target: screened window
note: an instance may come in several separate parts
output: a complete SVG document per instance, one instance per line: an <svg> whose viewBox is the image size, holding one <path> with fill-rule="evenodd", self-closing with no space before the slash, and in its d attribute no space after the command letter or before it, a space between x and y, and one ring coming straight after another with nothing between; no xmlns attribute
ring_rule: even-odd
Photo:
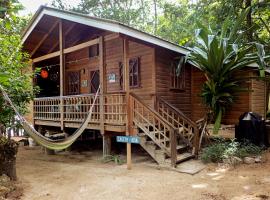
<svg viewBox="0 0 270 200"><path fill-rule="evenodd" d="M132 87L139 87L140 85L140 71L139 58L133 58L129 60L129 86ZM123 64L121 61L119 64L119 76L120 88L123 89L123 79Z"/></svg>
<svg viewBox="0 0 270 200"><path fill-rule="evenodd" d="M75 71L73 72L68 72L67 75L67 91L68 95L75 95L80 94L80 73L79 71Z"/></svg>
<svg viewBox="0 0 270 200"><path fill-rule="evenodd" d="M181 90L185 89L185 68L184 66L179 69L177 69L178 67L179 60L177 60L172 62L171 73L171 89Z"/></svg>
<svg viewBox="0 0 270 200"><path fill-rule="evenodd" d="M90 74L90 93L96 93L100 84L99 70L95 70L97 71L91 71Z"/></svg>
<svg viewBox="0 0 270 200"><path fill-rule="evenodd" d="M89 47L89 58L90 58L94 57L99 56L99 45L97 44L95 45L93 45Z"/></svg>

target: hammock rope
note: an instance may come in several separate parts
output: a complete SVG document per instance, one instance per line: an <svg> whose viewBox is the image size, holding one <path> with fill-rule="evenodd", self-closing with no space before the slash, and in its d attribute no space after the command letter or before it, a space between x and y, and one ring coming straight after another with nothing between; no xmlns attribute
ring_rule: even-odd
<svg viewBox="0 0 270 200"><path fill-rule="evenodd" d="M96 93L94 98L93 103L90 108L87 116L83 122L77 130L71 135L67 137L60 141L61 140L53 140L49 138L46 137L34 129L32 125L28 122L26 120L19 112L15 106L2 86L0 84L0 89L6 102L8 102L11 107L14 111L18 117L21 124L26 132L40 145L52 150L62 150L67 148L73 144L76 140L79 136L80 137L83 132L87 127L92 117L92 112L100 90L100 85Z"/></svg>

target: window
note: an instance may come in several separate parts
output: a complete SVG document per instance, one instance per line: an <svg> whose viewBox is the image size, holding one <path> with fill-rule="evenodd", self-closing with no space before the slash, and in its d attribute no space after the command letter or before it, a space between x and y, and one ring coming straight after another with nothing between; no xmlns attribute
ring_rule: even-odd
<svg viewBox="0 0 270 200"><path fill-rule="evenodd" d="M140 71L139 62L139 58L133 58L129 60L129 86L134 88L135 87L139 87L140 85ZM123 71L123 64L121 61L119 64L119 76L120 88L123 89L123 82L124 78Z"/></svg>
<svg viewBox="0 0 270 200"><path fill-rule="evenodd" d="M93 45L89 47L89 58L93 58L94 57L99 56L99 45L97 44L95 45Z"/></svg>
<svg viewBox="0 0 270 200"><path fill-rule="evenodd" d="M99 70L95 70L97 71L91 71L90 74L90 93L96 93L100 84Z"/></svg>
<svg viewBox="0 0 270 200"><path fill-rule="evenodd" d="M185 67L181 67L180 71L181 72L177 73L177 69L179 61L180 60L176 60L172 62L171 73L171 89L182 90L186 89L185 88Z"/></svg>
<svg viewBox="0 0 270 200"><path fill-rule="evenodd" d="M67 75L67 94L70 95L75 95L80 94L80 73L79 71L75 71L73 72L68 72Z"/></svg>

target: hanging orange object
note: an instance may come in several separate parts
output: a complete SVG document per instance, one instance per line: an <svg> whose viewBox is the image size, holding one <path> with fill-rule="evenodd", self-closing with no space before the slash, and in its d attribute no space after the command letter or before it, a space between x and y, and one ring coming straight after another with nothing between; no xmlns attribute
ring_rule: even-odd
<svg viewBox="0 0 270 200"><path fill-rule="evenodd" d="M40 74L43 79L44 79L48 78L48 74L49 75L47 70L43 69L42 69Z"/></svg>

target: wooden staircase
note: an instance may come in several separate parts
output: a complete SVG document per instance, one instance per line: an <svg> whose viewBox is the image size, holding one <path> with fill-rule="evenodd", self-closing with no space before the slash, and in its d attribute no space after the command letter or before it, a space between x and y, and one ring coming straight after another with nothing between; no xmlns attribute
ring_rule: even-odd
<svg viewBox="0 0 270 200"><path fill-rule="evenodd" d="M176 167L177 164L187 160L195 157L198 151L197 146L198 130L196 124L189 119L182 113L163 100L159 98L157 98L156 110L150 107L141 101L139 97L134 94L130 94L130 98L129 101L131 109L133 123L138 130L138 135L140 138L140 144L151 157L159 164L165 166L170 166Z"/></svg>

